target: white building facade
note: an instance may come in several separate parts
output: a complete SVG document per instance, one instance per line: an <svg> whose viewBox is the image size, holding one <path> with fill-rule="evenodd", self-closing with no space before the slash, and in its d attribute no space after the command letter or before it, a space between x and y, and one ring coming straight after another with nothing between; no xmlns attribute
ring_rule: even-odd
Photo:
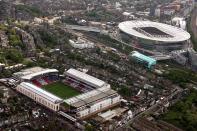
<svg viewBox="0 0 197 131"><path fill-rule="evenodd" d="M22 82L21 84L16 87L16 90L30 98L39 103L54 111L58 111L61 103L63 102L63 100L52 94L36 86L26 82Z"/></svg>
<svg viewBox="0 0 197 131"><path fill-rule="evenodd" d="M88 108L83 109L83 108L80 110L78 110L77 115L77 116L81 118L84 117L100 112L105 109L109 108L114 105L118 104L120 101L120 96L116 96L115 98L109 98L93 105Z"/></svg>

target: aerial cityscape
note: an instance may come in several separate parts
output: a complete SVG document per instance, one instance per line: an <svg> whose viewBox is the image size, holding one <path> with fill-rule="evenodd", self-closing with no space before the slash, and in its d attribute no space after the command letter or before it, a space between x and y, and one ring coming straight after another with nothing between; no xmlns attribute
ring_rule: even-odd
<svg viewBox="0 0 197 131"><path fill-rule="evenodd" d="M0 131L102 131L197 131L197 0L0 0Z"/></svg>

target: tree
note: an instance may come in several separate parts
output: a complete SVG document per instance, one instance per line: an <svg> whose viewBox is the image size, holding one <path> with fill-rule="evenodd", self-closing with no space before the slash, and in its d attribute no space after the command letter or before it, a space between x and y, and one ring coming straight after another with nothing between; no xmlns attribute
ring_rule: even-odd
<svg viewBox="0 0 197 131"><path fill-rule="evenodd" d="M85 127L85 131L94 131L94 129L92 125L90 124L86 124Z"/></svg>
<svg viewBox="0 0 197 131"><path fill-rule="evenodd" d="M128 87L122 86L121 86L119 92L121 95L126 96L128 97L132 95L131 92L131 91Z"/></svg>
<svg viewBox="0 0 197 131"><path fill-rule="evenodd" d="M16 49L10 49L6 51L5 54L5 58L11 60L16 63L22 62L23 61L23 57L21 52Z"/></svg>

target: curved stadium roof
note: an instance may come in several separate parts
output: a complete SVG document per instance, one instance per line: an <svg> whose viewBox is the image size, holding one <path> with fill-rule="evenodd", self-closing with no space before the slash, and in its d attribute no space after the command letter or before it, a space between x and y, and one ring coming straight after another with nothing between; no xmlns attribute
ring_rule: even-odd
<svg viewBox="0 0 197 131"><path fill-rule="evenodd" d="M164 42L169 42L173 43L180 42L187 40L190 38L190 34L184 30L180 28L165 24L161 23L154 22L148 21L143 21L136 20L132 21L128 21L122 22L119 24L119 29L124 32L130 35L132 35L141 38L149 40Z"/></svg>

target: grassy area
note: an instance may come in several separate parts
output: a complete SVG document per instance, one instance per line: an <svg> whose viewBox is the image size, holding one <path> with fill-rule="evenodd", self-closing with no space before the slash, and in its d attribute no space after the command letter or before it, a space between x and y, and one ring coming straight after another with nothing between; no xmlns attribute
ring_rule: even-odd
<svg viewBox="0 0 197 131"><path fill-rule="evenodd" d="M196 131L197 127L197 92L196 90L192 90L190 94L184 99L181 101L175 104L174 106L170 107L169 111L165 114L162 117L163 120L173 124L178 127L182 128L183 130L190 131Z"/></svg>
<svg viewBox="0 0 197 131"><path fill-rule="evenodd" d="M57 82L50 84L43 87L43 89L44 89L52 93L53 94L58 96L63 99L66 99L76 95L80 94L78 91L73 88L68 86L61 82Z"/></svg>

